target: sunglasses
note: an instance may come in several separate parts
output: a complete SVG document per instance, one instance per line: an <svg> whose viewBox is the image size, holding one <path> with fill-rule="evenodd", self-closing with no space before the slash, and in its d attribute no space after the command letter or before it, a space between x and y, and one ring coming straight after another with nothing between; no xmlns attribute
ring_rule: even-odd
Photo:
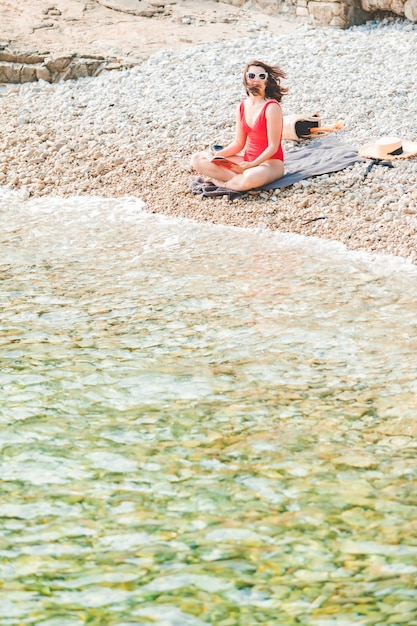
<svg viewBox="0 0 417 626"><path fill-rule="evenodd" d="M246 76L247 76L248 79L252 80L256 78L260 78L259 79L264 81L265 80L268 78L268 74L266 72L262 72L258 74L251 72L247 72Z"/></svg>

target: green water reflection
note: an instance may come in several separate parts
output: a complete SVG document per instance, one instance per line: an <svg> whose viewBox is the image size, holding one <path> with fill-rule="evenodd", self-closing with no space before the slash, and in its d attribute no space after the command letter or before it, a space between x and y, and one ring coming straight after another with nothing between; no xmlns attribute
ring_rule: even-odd
<svg viewBox="0 0 417 626"><path fill-rule="evenodd" d="M321 626L417 624L416 408L416 273L411 267L364 259L300 240L171 221L141 214L135 201L51 200L35 203L8 197L2 203L1 302L0 481L0 623L5 626L151 625L190 626L314 625Z"/></svg>

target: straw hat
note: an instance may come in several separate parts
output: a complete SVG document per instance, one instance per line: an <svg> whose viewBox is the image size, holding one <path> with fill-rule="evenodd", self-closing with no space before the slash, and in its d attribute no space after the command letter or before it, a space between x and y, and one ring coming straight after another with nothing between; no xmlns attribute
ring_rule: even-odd
<svg viewBox="0 0 417 626"><path fill-rule="evenodd" d="M417 155L417 143L405 140L395 137L384 137L380 139L363 146L359 150L359 156L366 158L389 161L400 159L410 158Z"/></svg>

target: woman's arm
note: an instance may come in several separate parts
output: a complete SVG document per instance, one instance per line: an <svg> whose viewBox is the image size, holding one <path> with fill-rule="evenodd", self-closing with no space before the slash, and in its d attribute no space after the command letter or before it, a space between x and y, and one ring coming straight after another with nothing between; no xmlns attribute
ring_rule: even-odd
<svg viewBox="0 0 417 626"><path fill-rule="evenodd" d="M270 159L278 150L282 139L283 119L281 106L273 104L267 107L265 115L266 119L267 136L268 144L267 148L255 159L249 162L245 162L244 169L255 167Z"/></svg>
<svg viewBox="0 0 417 626"><path fill-rule="evenodd" d="M238 105L236 112L235 121L235 136L234 140L225 147L220 150L214 153L219 156L229 157L237 155L244 147L246 143L246 138L247 136L242 127L240 116L240 109Z"/></svg>

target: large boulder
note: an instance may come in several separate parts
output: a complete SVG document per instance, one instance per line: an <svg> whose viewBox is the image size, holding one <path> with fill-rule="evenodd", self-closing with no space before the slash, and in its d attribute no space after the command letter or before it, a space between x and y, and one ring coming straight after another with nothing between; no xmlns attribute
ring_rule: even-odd
<svg viewBox="0 0 417 626"><path fill-rule="evenodd" d="M310 22L317 26L331 26L345 28L355 24L359 24L371 19L375 14L390 13L406 18L417 23L417 0L222 0L226 3L256 9L273 14L292 13L304 21Z"/></svg>
<svg viewBox="0 0 417 626"><path fill-rule="evenodd" d="M414 22L417 22L417 0L362 0L362 6L366 11L375 12L380 11L393 13L404 17Z"/></svg>
<svg viewBox="0 0 417 626"><path fill-rule="evenodd" d="M89 76L97 76L102 70L120 69L127 64L112 58L105 58L101 56L86 56L74 54L51 54L47 52L27 52L15 50L7 46L0 46L0 83L19 83L34 82L41 79L50 82L57 82L61 80L74 79Z"/></svg>
<svg viewBox="0 0 417 626"><path fill-rule="evenodd" d="M407 0L404 5L404 14L406 18L410 20L410 21L417 22L417 0Z"/></svg>

